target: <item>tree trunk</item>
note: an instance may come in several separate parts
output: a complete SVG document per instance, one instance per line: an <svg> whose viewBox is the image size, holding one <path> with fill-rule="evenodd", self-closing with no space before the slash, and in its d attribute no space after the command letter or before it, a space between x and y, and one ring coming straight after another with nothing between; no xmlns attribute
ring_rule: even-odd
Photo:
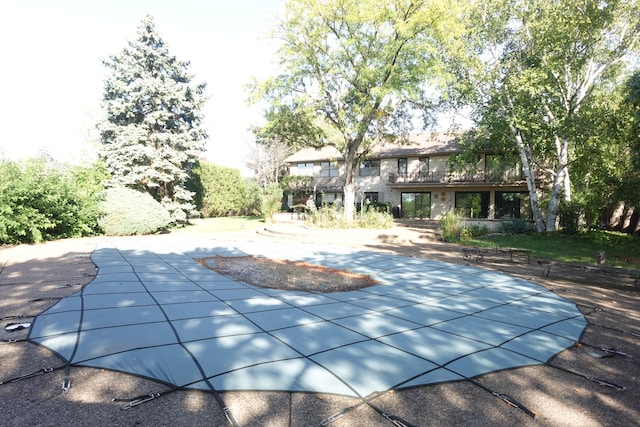
<svg viewBox="0 0 640 427"><path fill-rule="evenodd" d="M625 210L625 202L621 201L613 208L609 218L608 225L609 230L620 230L621 228L622 216Z"/></svg>
<svg viewBox="0 0 640 427"><path fill-rule="evenodd" d="M633 214L630 220L630 225L628 231L629 235L630 234L638 235L640 231L640 211L639 209L635 209Z"/></svg>
<svg viewBox="0 0 640 427"><path fill-rule="evenodd" d="M571 186L570 171L568 167L569 166L565 167L565 174L563 186L564 188L564 200L568 202L572 200L572 191Z"/></svg>
<svg viewBox="0 0 640 427"><path fill-rule="evenodd" d="M557 230L558 216L558 209L562 190L564 181L564 173L563 169L557 170L557 172L553 182L547 214L546 225L546 231L552 232Z"/></svg>
<svg viewBox="0 0 640 427"><path fill-rule="evenodd" d="M555 135L554 138L556 145L558 163L555 177L553 182L546 223L548 232L557 231L558 217L558 212L561 196L564 195L564 201L571 201L571 194L570 181L568 167L568 140Z"/></svg>
<svg viewBox="0 0 640 427"><path fill-rule="evenodd" d="M632 228L632 219L634 215L635 211L635 207L631 206L629 206L625 211L624 217L621 226L621 231L627 233L631 234L635 231Z"/></svg>
<svg viewBox="0 0 640 427"><path fill-rule="evenodd" d="M355 215L355 187L353 182L346 182L343 189L344 193L344 217L345 221L349 224L353 223Z"/></svg>
<svg viewBox="0 0 640 427"><path fill-rule="evenodd" d="M355 179L356 161L354 153L347 152L345 155L345 183L343 188L344 198L344 219L348 224L352 224L355 216Z"/></svg>
<svg viewBox="0 0 640 427"><path fill-rule="evenodd" d="M520 133L512 126L511 130L515 137L526 182L529 193L530 205L532 212L535 232L540 232L544 231L544 225L539 205L535 179L535 173L533 168L532 155L530 147L525 142Z"/></svg>

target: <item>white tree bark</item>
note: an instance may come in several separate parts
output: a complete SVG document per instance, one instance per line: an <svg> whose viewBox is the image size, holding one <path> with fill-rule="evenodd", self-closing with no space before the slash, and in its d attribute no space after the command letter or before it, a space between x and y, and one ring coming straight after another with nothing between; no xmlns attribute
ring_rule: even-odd
<svg viewBox="0 0 640 427"><path fill-rule="evenodd" d="M528 189L535 231L540 232L544 231L544 224L539 204L538 195L536 186L535 173L533 166L533 157L530 146L526 144L522 136L512 125L511 130L514 135L518 149L523 171Z"/></svg>
<svg viewBox="0 0 640 427"><path fill-rule="evenodd" d="M564 194L564 198L567 202L571 200L571 192L568 168L568 140L560 138L556 135L554 138L556 144L557 154L557 167L551 191L549 206L547 211L546 230L550 232L557 230L558 222L558 209L561 198Z"/></svg>

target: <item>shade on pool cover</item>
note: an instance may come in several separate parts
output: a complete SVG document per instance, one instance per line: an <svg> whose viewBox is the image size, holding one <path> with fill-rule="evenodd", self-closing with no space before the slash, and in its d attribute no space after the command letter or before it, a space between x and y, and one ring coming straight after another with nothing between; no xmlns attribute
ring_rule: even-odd
<svg viewBox="0 0 640 427"><path fill-rule="evenodd" d="M28 339L54 351L70 366L90 366L137 374L174 386L206 390L259 390L320 392L362 397L377 391L471 378L491 371L543 363L578 340L587 322L574 304L537 285L505 274L472 267L401 256L319 245L213 241L164 237L148 237L135 240L124 240L98 248L91 257L100 270L94 280L80 291L59 301L35 319ZM321 294L260 288L235 281L197 264L193 259L214 256L252 255L300 261L372 275L380 284L350 292Z"/></svg>

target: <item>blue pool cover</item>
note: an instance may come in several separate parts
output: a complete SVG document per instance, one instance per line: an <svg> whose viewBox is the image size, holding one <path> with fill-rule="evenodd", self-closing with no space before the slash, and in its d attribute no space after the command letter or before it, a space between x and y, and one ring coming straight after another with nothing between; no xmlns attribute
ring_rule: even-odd
<svg viewBox="0 0 640 427"><path fill-rule="evenodd" d="M230 242L164 236L117 240L96 249L91 258L100 270L94 280L80 291L62 299L35 319L28 339L54 351L70 366L88 366L132 373L178 387L217 391L252 390L317 392L363 397L375 392L471 378L493 371L544 363L579 340L587 322L575 305L539 285L502 273L462 265L339 247L300 243ZM253 255L311 263L371 275L380 284L355 291L323 294L263 288L236 281L195 263L194 259L215 256Z"/></svg>

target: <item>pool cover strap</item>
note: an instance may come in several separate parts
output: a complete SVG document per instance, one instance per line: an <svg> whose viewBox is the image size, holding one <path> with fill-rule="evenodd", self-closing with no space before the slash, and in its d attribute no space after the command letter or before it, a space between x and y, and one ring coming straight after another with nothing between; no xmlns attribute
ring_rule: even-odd
<svg viewBox="0 0 640 427"><path fill-rule="evenodd" d="M370 402L366 404L375 410L381 415L388 420L397 427L417 427L397 416L389 414Z"/></svg>
<svg viewBox="0 0 640 427"><path fill-rule="evenodd" d="M30 378L44 374L53 372L60 369L64 368L66 366L59 366L61 367L49 368L44 368L34 372L2 381L0 381L0 385L8 384L14 382Z"/></svg>
<svg viewBox="0 0 640 427"><path fill-rule="evenodd" d="M163 395L163 393L155 392L157 393L151 393L146 395L142 395L131 398L113 398L112 401L115 402L127 402L125 405L121 406L120 410L126 410L141 404L152 400L158 398ZM173 391L177 389L173 389L168 392L164 394L166 394Z"/></svg>
<svg viewBox="0 0 640 427"><path fill-rule="evenodd" d="M510 396L502 393L497 392L487 387L478 381L474 379L467 379L467 381L473 384L490 393L494 396L502 400L509 405L523 412L529 416L535 419L537 415L532 411L527 408L522 404Z"/></svg>

